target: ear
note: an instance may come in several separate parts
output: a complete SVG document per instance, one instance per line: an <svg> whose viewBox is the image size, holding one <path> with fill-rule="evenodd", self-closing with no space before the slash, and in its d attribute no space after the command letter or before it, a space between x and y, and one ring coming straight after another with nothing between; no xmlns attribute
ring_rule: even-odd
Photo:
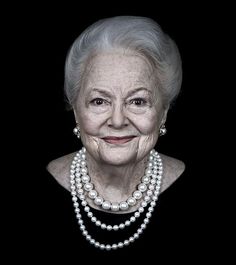
<svg viewBox="0 0 236 265"><path fill-rule="evenodd" d="M79 124L78 119L75 108L73 106L73 111L75 119L76 124Z"/></svg>
<svg viewBox="0 0 236 265"><path fill-rule="evenodd" d="M164 109L163 114L161 121L161 125L165 124L167 118L167 114L169 109L169 107L168 107Z"/></svg>

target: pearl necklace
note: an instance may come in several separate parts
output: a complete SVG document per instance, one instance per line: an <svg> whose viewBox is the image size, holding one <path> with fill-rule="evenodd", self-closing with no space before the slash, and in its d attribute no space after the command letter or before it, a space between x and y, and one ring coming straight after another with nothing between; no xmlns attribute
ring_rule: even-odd
<svg viewBox="0 0 236 265"><path fill-rule="evenodd" d="M96 247L107 250L121 248L134 242L135 238L136 240L146 227L146 225L149 221L157 201L160 190L161 182L163 171L162 162L160 157L158 153L154 150L150 151L148 167L145 172L145 176L141 179L144 180L145 178L147 183L151 183L149 186L143 201L142 200L141 205L131 218L123 223L111 226L104 223L97 219L90 210L90 208L87 204L86 198L84 194L87 190L86 189L86 184L88 184L90 179L87 174L87 170L81 170L86 168L86 149L83 147L76 155L73 160L71 166L70 177L72 200L74 204L76 216L82 233L90 243ZM113 230L116 231L120 229L124 229L127 225L128 226L137 219L144 210L145 207L150 203L146 217L143 222L134 234L129 239L124 241L117 244L102 244L91 237L88 233L85 226L81 216L79 207L78 198L81 200L81 205L84 206L84 210L87 214L87 215L95 225L101 228L109 231Z"/></svg>

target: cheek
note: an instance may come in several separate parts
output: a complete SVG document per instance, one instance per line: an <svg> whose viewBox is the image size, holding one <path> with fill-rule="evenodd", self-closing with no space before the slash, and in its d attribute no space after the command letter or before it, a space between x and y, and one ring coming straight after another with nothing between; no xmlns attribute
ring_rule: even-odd
<svg viewBox="0 0 236 265"><path fill-rule="evenodd" d="M82 133L83 131L87 134L97 136L99 132L99 130L101 126L104 122L104 117L102 117L98 115L92 115L87 112L89 111L82 111L79 119L80 121L80 125Z"/></svg>
<svg viewBox="0 0 236 265"><path fill-rule="evenodd" d="M149 114L149 115L140 116L140 117L134 119L134 122L136 126L142 135L147 135L155 133L156 130L157 132L158 124L158 120L157 116L153 114Z"/></svg>

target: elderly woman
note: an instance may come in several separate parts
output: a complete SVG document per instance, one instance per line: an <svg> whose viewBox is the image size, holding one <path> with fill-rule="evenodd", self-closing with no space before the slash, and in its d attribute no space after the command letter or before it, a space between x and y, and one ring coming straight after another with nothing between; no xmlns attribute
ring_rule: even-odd
<svg viewBox="0 0 236 265"><path fill-rule="evenodd" d="M151 19L142 17L120 16L101 20L90 26L75 40L68 54L65 69L65 93L75 116L75 125L74 132L82 143L83 147L79 151L59 158L49 163L48 170L58 183L71 193L73 206L75 212L74 217L77 221L77 229L82 234L76 243L79 249L87 246L91 248L96 247L96 251L112 251L123 248L135 248L138 241L145 250L146 243L144 235L150 221L155 222L154 216L157 206L158 195L169 187L184 172L184 163L177 159L160 154L154 149L160 136L166 133L165 124L169 107L179 92L182 79L181 59L177 48L172 39L162 31L159 25Z"/></svg>

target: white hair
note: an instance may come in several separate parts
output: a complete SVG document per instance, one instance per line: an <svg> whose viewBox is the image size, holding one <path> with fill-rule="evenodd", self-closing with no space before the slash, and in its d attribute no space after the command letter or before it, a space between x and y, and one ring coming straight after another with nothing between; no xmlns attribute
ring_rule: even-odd
<svg viewBox="0 0 236 265"><path fill-rule="evenodd" d="M65 66L65 94L70 106L74 106L79 90L82 85L84 76L86 73L86 66L90 58L95 54L117 49L121 49L137 53L147 58L153 67L158 82L157 87L161 91L165 105L169 106L171 102L175 99L179 92L182 81L182 68L180 55L177 47L175 43L168 35L163 32L161 28L154 20L145 17L127 16L119 16L100 20L90 26L75 40L68 53Z"/></svg>

